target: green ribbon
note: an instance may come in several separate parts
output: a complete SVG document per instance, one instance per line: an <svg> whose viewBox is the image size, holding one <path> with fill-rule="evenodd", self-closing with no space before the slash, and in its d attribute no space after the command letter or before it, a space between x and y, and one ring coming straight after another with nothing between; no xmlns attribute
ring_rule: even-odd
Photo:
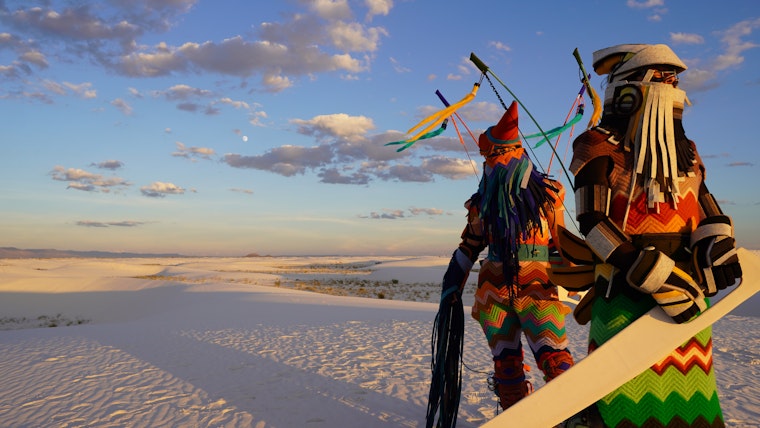
<svg viewBox="0 0 760 428"><path fill-rule="evenodd" d="M390 142L383 145L385 146L396 145L405 144L396 150L397 152L401 152L414 144L417 140L428 139L440 135L446 128L448 119L446 119L439 128L433 131L428 132L424 134L418 138L410 141L410 139L400 141Z"/></svg>
<svg viewBox="0 0 760 428"><path fill-rule="evenodd" d="M544 137L539 141L531 148L538 148L545 142L557 136L573 126L582 119L583 113L579 112L568 122L562 126L556 127L544 133L540 132L522 136L522 140L527 140L540 137ZM520 136L519 138L508 140L501 140L494 137L490 134L490 127L487 131L489 139L496 145L507 145L519 143L521 140Z"/></svg>

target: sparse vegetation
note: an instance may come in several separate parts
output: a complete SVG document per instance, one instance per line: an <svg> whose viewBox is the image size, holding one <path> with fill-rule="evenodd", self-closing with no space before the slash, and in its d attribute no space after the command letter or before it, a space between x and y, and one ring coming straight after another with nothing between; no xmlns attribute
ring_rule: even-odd
<svg viewBox="0 0 760 428"><path fill-rule="evenodd" d="M373 267L382 262L374 261L363 261L347 263L313 263L299 265L295 264L289 265L285 264L249 269L225 270L215 270L219 275L191 278L179 275L150 275L136 276L135 278L152 280L195 284L219 282L247 285L257 285L287 288L333 295L395 300L426 302L438 302L440 295L440 283L404 283L396 278L381 281L362 278L373 272ZM274 275L273 279L266 280L249 278L246 274L257 275L261 274ZM467 287L465 293L474 293L473 287Z"/></svg>
<svg viewBox="0 0 760 428"><path fill-rule="evenodd" d="M152 281L163 281L167 283L200 284L224 283L244 286L266 286L288 288L331 295L360 297L364 298L437 303L440 296L440 283L406 283L397 278L386 280L371 280L366 277L373 273L373 267L382 262L372 261L346 263L325 263L270 265L258 267L248 270L217 270L207 276L202 274L189 276L185 275L155 274L133 276L133 278ZM62 314L52 315L42 315L35 317L0 317L0 331L33 328L48 328L88 324L93 321L79 317L71 318ZM474 287L466 287L465 294L474 294Z"/></svg>
<svg viewBox="0 0 760 428"><path fill-rule="evenodd" d="M78 317L72 319L60 314L54 316L42 315L34 318L20 317L0 317L0 330L13 330L31 328L50 328L64 326L72 326L86 324L90 322L89 320Z"/></svg>
<svg viewBox="0 0 760 428"><path fill-rule="evenodd" d="M334 278L312 279L308 280L296 278L291 279L285 278L277 282L276 286L333 295L362 297L382 299L427 302L437 302L440 295L440 283L402 283L397 279L386 281L372 281L364 279L347 277L348 278Z"/></svg>

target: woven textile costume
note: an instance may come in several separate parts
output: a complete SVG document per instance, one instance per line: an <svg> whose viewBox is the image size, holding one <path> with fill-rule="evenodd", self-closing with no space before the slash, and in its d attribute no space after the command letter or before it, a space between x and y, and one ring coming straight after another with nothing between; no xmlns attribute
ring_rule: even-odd
<svg viewBox="0 0 760 428"><path fill-rule="evenodd" d="M647 255L655 253L674 263L672 278L678 277L689 283L695 270L690 249L692 234L707 216L720 212L704 184L705 170L694 143L686 138L681 122L685 93L673 84L654 79L660 69L670 69L672 78L687 68L666 45L618 45L594 53L594 70L601 75L609 74L603 117L599 125L584 132L573 143L573 158L570 169L575 176L577 214L581 230L590 246L605 263L597 266L589 338L589 353L657 304L667 308L651 293L645 293L631 285L631 274ZM648 427L724 427L713 366L711 329L708 328L690 339L656 364L595 404L606 427L623 428ZM692 299L693 308L673 318L683 323L710 303L698 289L684 300ZM625 257L621 248L631 249ZM644 77L632 78L634 71Z"/></svg>
<svg viewBox="0 0 760 428"><path fill-rule="evenodd" d="M535 170L519 141L517 125L517 104L513 102L498 124L488 129L479 139L480 152L485 156L484 171L478 191L464 204L468 211L468 222L462 234L462 240L452 259L449 269L468 272L482 250L488 247L488 255L481 263L472 316L481 324L493 355L495 392L499 396L501 407L505 409L530 393L532 389L525 376L521 338L524 333L537 364L547 382L573 366L573 358L566 349L568 343L564 320L569 309L558 300L556 285L549 283L548 272L553 255L551 238L556 221L563 222L563 187Z"/></svg>

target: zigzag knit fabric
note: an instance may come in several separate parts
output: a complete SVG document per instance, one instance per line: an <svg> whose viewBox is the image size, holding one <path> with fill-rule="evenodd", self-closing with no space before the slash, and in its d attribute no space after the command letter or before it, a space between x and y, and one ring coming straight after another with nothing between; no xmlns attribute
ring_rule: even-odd
<svg viewBox="0 0 760 428"><path fill-rule="evenodd" d="M609 187L609 205L606 215L630 236L671 236L689 236L703 216L698 199L699 190L704 180L704 167L697 153L694 143L686 138L679 122L675 150L678 157L678 192L665 201L650 208L642 177L632 175L635 165L634 151L628 150L620 144L627 129L612 116L604 117L600 126L585 132L575 140L571 171L577 175L595 159L604 158L610 161L612 170L602 172L608 183L597 183ZM614 428L720 428L725 427L720 407L712 361L711 329L706 329L686 342L661 361L597 402L597 406L606 426ZM613 282L610 300L598 296L593 302L589 338L589 351L595 349L656 305L654 299L627 286L625 276L622 272ZM690 257L676 257L677 266L689 273L692 269Z"/></svg>
<svg viewBox="0 0 760 428"><path fill-rule="evenodd" d="M509 290L510 286L505 286L501 263L485 261L479 275L479 285L472 308L472 316L480 322L494 356L498 357L507 349L514 353L521 352L520 336L523 332L537 361L542 351L566 349L568 342L564 321L568 308L556 299L556 292L554 288L544 286L548 282L545 266L543 270L543 281L536 279L538 269L532 271L527 266L530 262L521 262L521 272L534 277L533 282L519 290Z"/></svg>
<svg viewBox="0 0 760 428"><path fill-rule="evenodd" d="M721 428L725 427L718 397L712 358L712 332L708 327L647 370L596 403L606 426L613 428ZM591 328L589 334L590 352L656 305L648 295L635 300L621 293L609 301L601 298L594 300Z"/></svg>

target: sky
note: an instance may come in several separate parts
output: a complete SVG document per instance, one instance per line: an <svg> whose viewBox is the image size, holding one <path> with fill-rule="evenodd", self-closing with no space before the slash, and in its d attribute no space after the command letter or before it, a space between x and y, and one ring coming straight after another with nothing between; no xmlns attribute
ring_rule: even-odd
<svg viewBox="0 0 760 428"><path fill-rule="evenodd" d="M572 53L577 48L589 72L593 51L621 43L667 43L689 67L679 81L691 102L683 118L687 136L695 142L707 168L707 186L734 221L738 245L760 250L759 143L756 128L760 95L760 6L756 0L728 1L619 0L537 1L325 0L245 1L178 0L24 1L0 0L0 219L0 247L162 253L205 256L278 255L448 255L456 248L466 219L463 204L477 188L482 159L467 129L476 136L503 115L502 101L520 100L520 130L527 135L563 124L580 88L579 69ZM461 140L451 123L441 136L419 141L402 153L384 144L409 137L408 130L433 111L443 108L436 91L453 104L481 83L474 99L459 111ZM530 151L536 165L568 186L569 144L586 126L591 108L587 97L587 114L574 129L563 134L554 150L547 144ZM486 64L504 85L492 77L493 88L469 59L472 52ZM566 201L569 229L574 230L574 199L570 191ZM603 95L602 78L592 73L591 84Z"/></svg>

